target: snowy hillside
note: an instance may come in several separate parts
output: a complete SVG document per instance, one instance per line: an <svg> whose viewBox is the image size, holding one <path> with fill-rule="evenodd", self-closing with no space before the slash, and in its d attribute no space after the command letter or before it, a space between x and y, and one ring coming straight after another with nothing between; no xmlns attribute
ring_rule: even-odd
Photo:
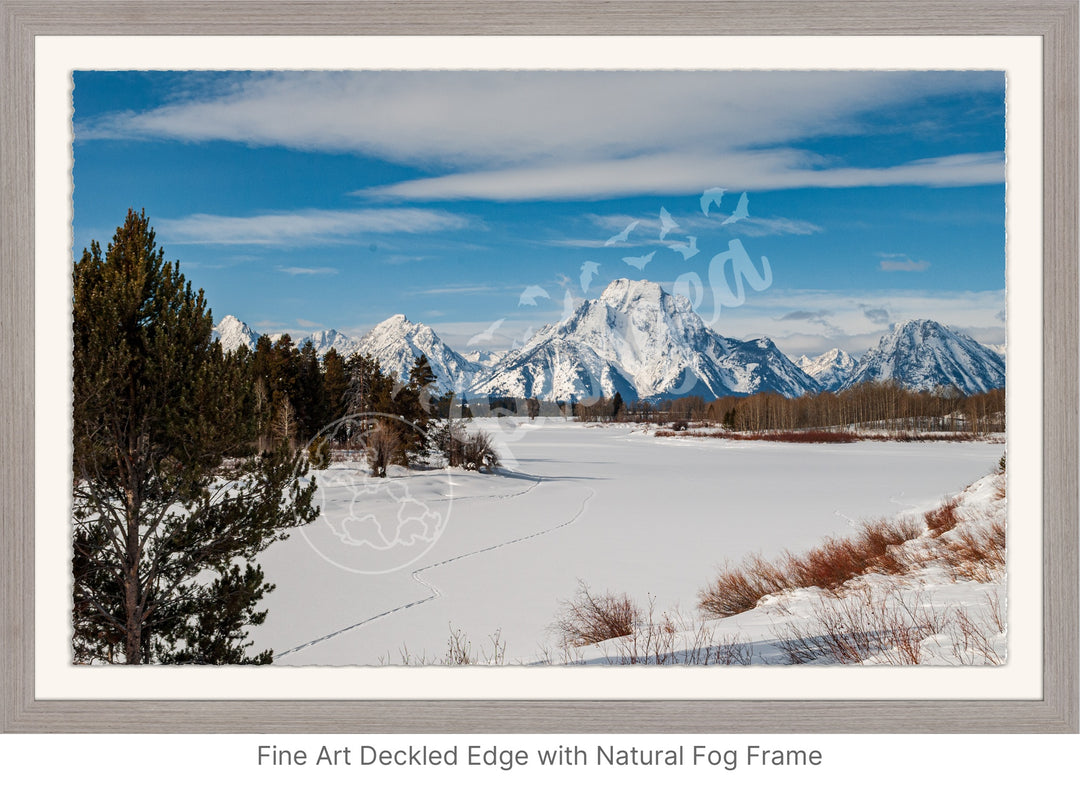
<svg viewBox="0 0 1080 788"><path fill-rule="evenodd" d="M838 348L834 348L813 358L803 355L795 362L798 367L817 381L822 390L829 391L836 391L843 385L850 376L856 365L856 361L846 352Z"/></svg>
<svg viewBox="0 0 1080 788"><path fill-rule="evenodd" d="M927 391L942 386L954 386L967 395L1005 386L1005 367L1003 358L969 337L930 320L911 320L896 325L892 332L882 337L877 346L866 353L842 388L848 388L862 382L891 380L910 390Z"/></svg>
<svg viewBox="0 0 1080 788"><path fill-rule="evenodd" d="M770 390L793 396L818 389L816 383L798 368L767 339L742 342L723 338L708 328L684 297L671 295L654 282L619 279L612 282L597 299L583 301L568 319L544 327L521 349L511 352L495 366L490 376L477 380L474 388L480 392L519 397L562 399L620 395L626 400L698 395L708 398Z"/></svg>

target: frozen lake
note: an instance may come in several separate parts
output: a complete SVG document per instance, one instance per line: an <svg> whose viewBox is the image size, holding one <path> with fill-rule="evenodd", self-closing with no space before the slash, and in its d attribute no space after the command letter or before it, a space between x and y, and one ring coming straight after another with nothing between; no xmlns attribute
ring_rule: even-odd
<svg viewBox="0 0 1080 788"><path fill-rule="evenodd" d="M1005 447L999 443L866 443L822 445L650 437L628 425L590 426L554 419L476 421L498 437L508 467L497 476L453 470L415 472L373 481L358 468L339 465L318 473L323 518L264 553L260 560L276 590L265 599L271 615L254 633L257 648L273 647L278 665L400 664L403 646L413 655L444 656L451 626L467 634L475 650L490 649L489 635L500 629L509 662L534 660L557 639L547 630L563 601L574 595L580 578L596 591L626 591L642 605L654 596L658 610L695 611L698 592L726 560L736 561L751 551L774 557L784 550L801 551L829 535L848 534L857 520L929 508L994 468Z"/></svg>

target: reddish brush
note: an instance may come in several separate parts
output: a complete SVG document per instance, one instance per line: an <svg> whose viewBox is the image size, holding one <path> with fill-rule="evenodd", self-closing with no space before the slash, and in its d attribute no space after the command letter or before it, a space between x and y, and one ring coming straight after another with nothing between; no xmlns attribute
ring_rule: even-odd
<svg viewBox="0 0 1080 788"><path fill-rule="evenodd" d="M699 592L699 608L720 617L727 617L753 608L764 596L795 588L812 587L834 590L858 575L873 571L896 575L906 570L906 563L893 548L918 536L920 528L909 520L891 521L881 519L862 523L858 535L842 538L833 538L801 555L787 554L780 563L771 563L756 555L747 558L740 565L724 570L711 585Z"/></svg>
<svg viewBox="0 0 1080 788"><path fill-rule="evenodd" d="M958 499L954 498L935 509L925 513L924 518L930 534L936 537L955 528L959 521L956 512L959 503Z"/></svg>

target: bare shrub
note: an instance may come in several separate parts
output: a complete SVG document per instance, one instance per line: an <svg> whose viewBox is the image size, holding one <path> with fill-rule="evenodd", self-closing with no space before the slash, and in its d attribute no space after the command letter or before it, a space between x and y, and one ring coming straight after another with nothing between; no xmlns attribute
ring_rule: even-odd
<svg viewBox="0 0 1080 788"><path fill-rule="evenodd" d="M1001 633L1005 633L1007 628L1007 621L1000 593L998 592L991 593L987 592L986 596L988 613L987 620Z"/></svg>
<svg viewBox="0 0 1080 788"><path fill-rule="evenodd" d="M970 528L954 533L952 538L941 543L939 554L949 569L954 580L964 579L987 583L999 579L1006 563L1006 530L1003 522L996 521L984 528Z"/></svg>
<svg viewBox="0 0 1080 788"><path fill-rule="evenodd" d="M464 665L473 664L474 660L471 642L462 630L451 627L447 643L447 649L444 664L451 665Z"/></svg>
<svg viewBox="0 0 1080 788"><path fill-rule="evenodd" d="M988 594L989 607L978 615L972 614L962 608L954 611L947 633L952 640L952 656L958 665L1004 665L1006 655L1000 638L1005 632L1004 620L1001 614L1000 596Z"/></svg>
<svg viewBox="0 0 1080 788"><path fill-rule="evenodd" d="M655 607L655 599L650 597L647 609L644 615L635 610L630 631L616 641L615 645L620 664L646 664L663 665L676 660L675 649L675 636L679 628L670 613L657 614ZM629 602L628 598L624 595L616 600L616 606L620 609L625 602Z"/></svg>
<svg viewBox="0 0 1080 788"><path fill-rule="evenodd" d="M492 470L500 465L500 459L495 449L491 435L481 430L471 434L465 442L463 449L463 467L472 470Z"/></svg>
<svg viewBox="0 0 1080 788"><path fill-rule="evenodd" d="M920 525L909 519L890 520L883 518L861 522L858 542L863 552L869 557L867 568L889 574L901 574L910 568L908 560L897 548L909 541L920 536Z"/></svg>
<svg viewBox="0 0 1080 788"><path fill-rule="evenodd" d="M725 568L712 584L699 592L699 608L719 617L728 617L754 608L764 596L780 592L791 587L787 575L777 566L765 560L759 555L751 555L740 566Z"/></svg>
<svg viewBox="0 0 1080 788"><path fill-rule="evenodd" d="M735 633L716 639L714 625L707 621L687 619L678 612L657 612L654 598L650 597L648 607L636 619L630 634L602 643L605 657L610 664L629 665L719 665L750 664L754 656L754 648Z"/></svg>
<svg viewBox="0 0 1080 788"><path fill-rule="evenodd" d="M959 503L958 498L953 498L937 508L925 513L924 517L928 529L931 535L936 537L955 528L959 521L956 513Z"/></svg>
<svg viewBox="0 0 1080 788"><path fill-rule="evenodd" d="M856 576L873 571L894 574L905 571L906 562L892 549L918 536L919 528L907 520L892 521L879 519L861 523L857 534L852 537L828 539L822 547L813 548L801 556L788 555L786 573L794 587L817 587L828 590L835 590Z"/></svg>
<svg viewBox="0 0 1080 788"><path fill-rule="evenodd" d="M947 618L928 604L924 604L918 592L909 600L894 588L878 593L867 585L858 592L840 598L820 600L806 623L789 623L778 632L779 646L790 664L804 664L814 662L850 664L872 661L879 664L914 665L924 662L923 641L938 634L946 626Z"/></svg>
<svg viewBox="0 0 1080 788"><path fill-rule="evenodd" d="M722 638L719 642L712 645L711 653L713 663L721 665L750 665L754 656L754 648L736 635L732 634ZM709 664L709 653L707 652L704 664Z"/></svg>
<svg viewBox="0 0 1080 788"><path fill-rule="evenodd" d="M564 648L584 646L634 634L634 625L641 620L641 611L626 593L618 594L610 592L595 595L584 582L580 581L576 596L562 603L562 610L552 627L559 636Z"/></svg>
<svg viewBox="0 0 1080 788"><path fill-rule="evenodd" d="M387 468L392 464L400 452L401 444L397 431L389 425L381 421L365 436L367 458L370 466L372 476L385 477Z"/></svg>
<svg viewBox="0 0 1080 788"><path fill-rule="evenodd" d="M801 555L787 554L786 559L787 574L792 580L794 587L816 587L828 590L834 590L866 569L869 563L866 557L859 551L855 542L850 539L828 538L822 546L813 548Z"/></svg>
<svg viewBox="0 0 1080 788"><path fill-rule="evenodd" d="M402 666L423 666L490 665L504 665L506 657L506 645L501 636L501 630L497 630L489 638L492 650L490 654L482 646L478 653L473 647L470 639L465 632L451 624L445 654L439 658L430 657L425 653L417 655L413 653L404 644L399 651ZM380 658L380 664L390 664L389 656L384 660Z"/></svg>
<svg viewBox="0 0 1080 788"><path fill-rule="evenodd" d="M500 460L492 438L488 433L481 431L470 433L459 423L448 421L438 429L433 431L432 436L434 449L442 455L450 467L462 467L468 470L477 470L482 471L491 470L499 466Z"/></svg>

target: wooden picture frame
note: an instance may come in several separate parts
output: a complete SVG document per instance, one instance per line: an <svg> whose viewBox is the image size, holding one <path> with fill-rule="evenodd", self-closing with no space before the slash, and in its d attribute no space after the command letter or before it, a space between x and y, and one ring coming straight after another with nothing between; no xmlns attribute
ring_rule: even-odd
<svg viewBox="0 0 1080 788"><path fill-rule="evenodd" d="M968 0L897 3L718 0L662 2L423 0L410 2L151 2L50 0L0 1L4 57L0 79L0 428L3 481L0 499L0 642L1 730L5 732L501 732L780 732L784 733L919 732L1077 732L1078 372L1077 184L1078 6L1075 0L1041 0L1019 3ZM891 35L1040 36L1043 44L1043 405L1043 696L1038 700L738 701L597 700L217 701L38 700L35 695L34 586L34 86L35 36L136 35L345 35Z"/></svg>

